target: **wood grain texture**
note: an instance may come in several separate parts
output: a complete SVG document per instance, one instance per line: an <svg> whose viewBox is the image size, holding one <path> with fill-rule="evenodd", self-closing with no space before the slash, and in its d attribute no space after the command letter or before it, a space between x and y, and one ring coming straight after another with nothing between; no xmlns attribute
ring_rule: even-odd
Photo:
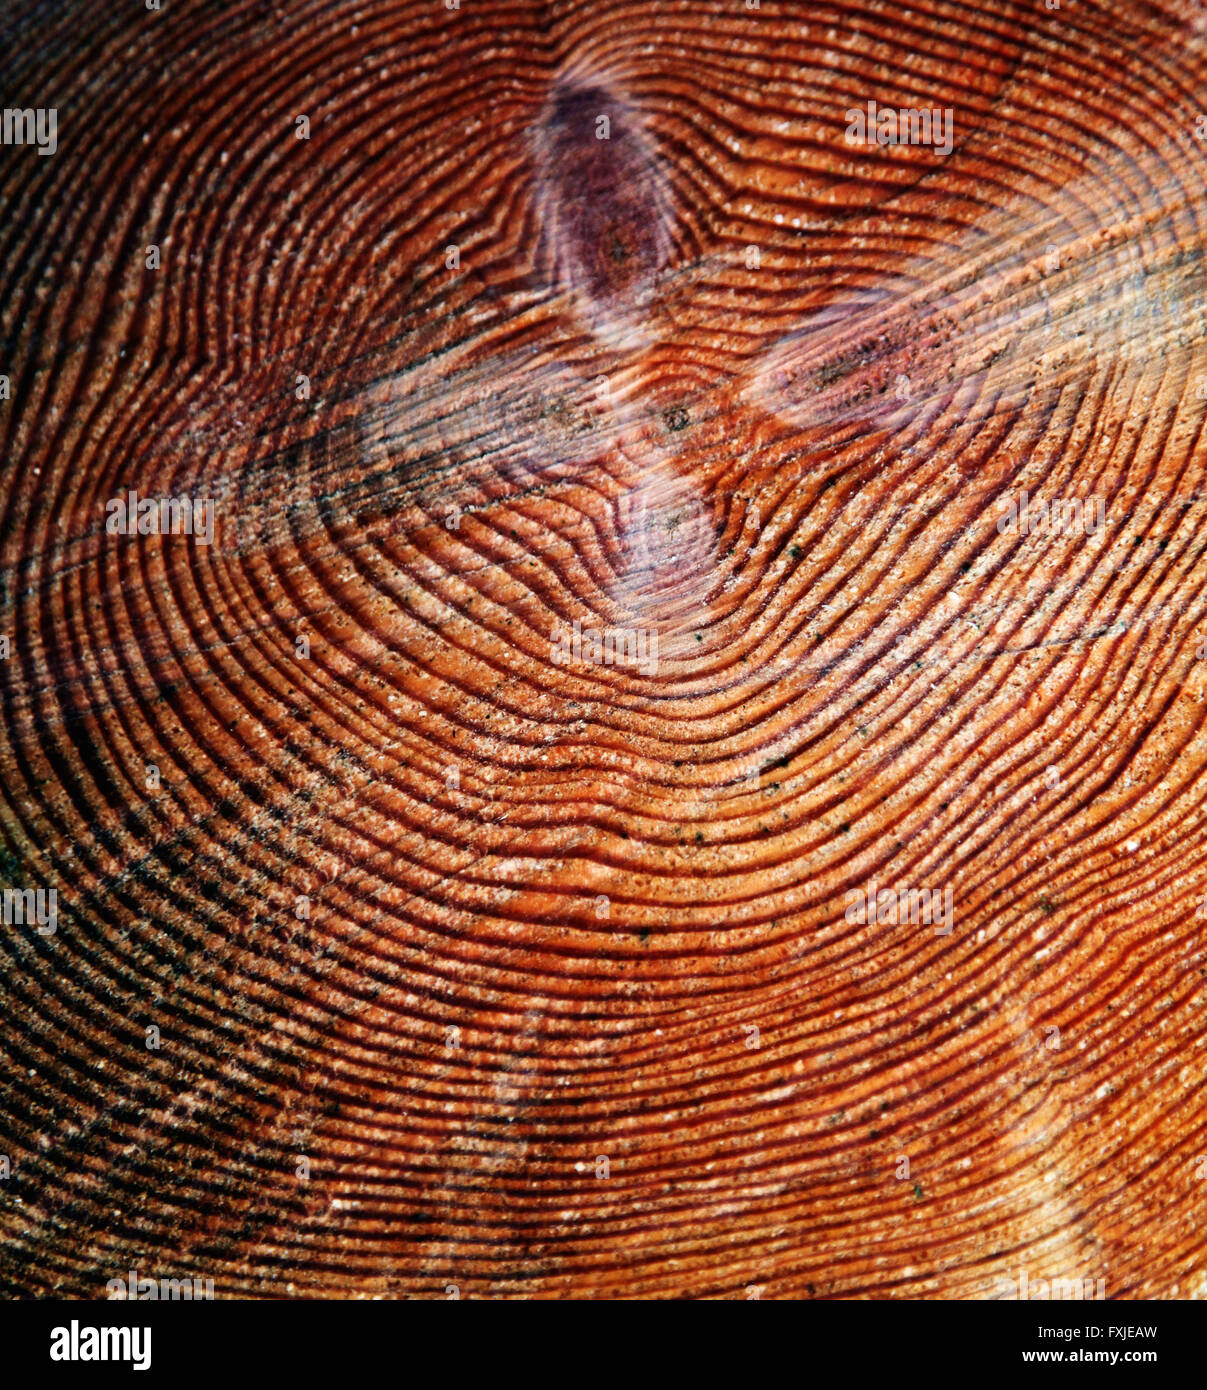
<svg viewBox="0 0 1207 1390"><path fill-rule="evenodd" d="M1207 11L1195 2L796 4L384 0L168 1L164 9L9 0L0 19L2 104L58 109L58 150L0 147L0 569L2 886L57 891L57 931L0 926L0 1290L93 1297L125 1272L212 1277L222 1296L460 1297L994 1297L1005 1279L1103 1278L1110 1298L1202 1297L1207 1226L1207 732L1205 728ZM216 536L110 534L106 503L129 492L214 500ZM852 143L848 127L867 106L951 112L952 145ZM951 931L855 910L869 886L951 890ZM1086 505L1041 528L1003 523L1022 497Z"/></svg>

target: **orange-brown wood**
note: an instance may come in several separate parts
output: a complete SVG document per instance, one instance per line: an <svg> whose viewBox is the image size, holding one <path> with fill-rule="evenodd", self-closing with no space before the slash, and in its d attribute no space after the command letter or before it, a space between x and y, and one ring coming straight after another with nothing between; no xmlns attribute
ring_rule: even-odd
<svg viewBox="0 0 1207 1390"><path fill-rule="evenodd" d="M988 1298L1017 1280L1103 1279L1108 1298L1201 1297L1207 1186L1207 848L1204 192L1207 178L1207 16L1195 2L808 4L362 0L49 6L10 0L0 22L4 103L58 110L56 151L0 145L0 629L12 646L0 669L0 887L56 893L55 921L0 926L0 1290L93 1297L125 1273L213 1277L219 1296ZM199 501L194 533L125 534L141 499Z"/></svg>

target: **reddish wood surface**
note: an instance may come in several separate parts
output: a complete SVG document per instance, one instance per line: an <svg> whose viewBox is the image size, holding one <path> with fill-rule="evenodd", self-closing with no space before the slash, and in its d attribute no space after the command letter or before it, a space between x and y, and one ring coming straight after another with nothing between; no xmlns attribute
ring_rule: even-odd
<svg viewBox="0 0 1207 1390"><path fill-rule="evenodd" d="M57 890L57 932L0 927L0 1290L93 1297L124 1272L212 1277L224 1296L699 1297L994 1297L1005 1278L1103 1278L1110 1298L1204 1294L1207 1003L1204 481L1207 20L1201 4L741 4L343 3L8 4L0 19L4 103L59 110L57 152L0 146L0 546L2 886ZM109 535L105 503L127 492L214 499L216 537ZM950 108L953 146L849 144L847 111ZM952 927L849 919L853 891L952 888ZM997 523L1024 489L1035 500L1102 499L1101 527L1025 535ZM657 669L553 657L574 622L657 641Z"/></svg>

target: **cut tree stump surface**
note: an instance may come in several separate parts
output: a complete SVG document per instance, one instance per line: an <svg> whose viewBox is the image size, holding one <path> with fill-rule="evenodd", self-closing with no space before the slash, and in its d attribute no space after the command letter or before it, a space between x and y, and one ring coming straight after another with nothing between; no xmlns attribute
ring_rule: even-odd
<svg viewBox="0 0 1207 1390"><path fill-rule="evenodd" d="M1196 1297L1207 1293L1207 737L1207 320L1207 11L1193 3L960 4L494 3L173 0L164 8L9 0L0 22L4 103L57 110L57 149L0 146L0 633L0 880L58 913L0 927L0 1291L95 1297L125 1272L214 1278L218 1296L993 1298L1012 1279L1103 1278L1108 1298Z"/></svg>

